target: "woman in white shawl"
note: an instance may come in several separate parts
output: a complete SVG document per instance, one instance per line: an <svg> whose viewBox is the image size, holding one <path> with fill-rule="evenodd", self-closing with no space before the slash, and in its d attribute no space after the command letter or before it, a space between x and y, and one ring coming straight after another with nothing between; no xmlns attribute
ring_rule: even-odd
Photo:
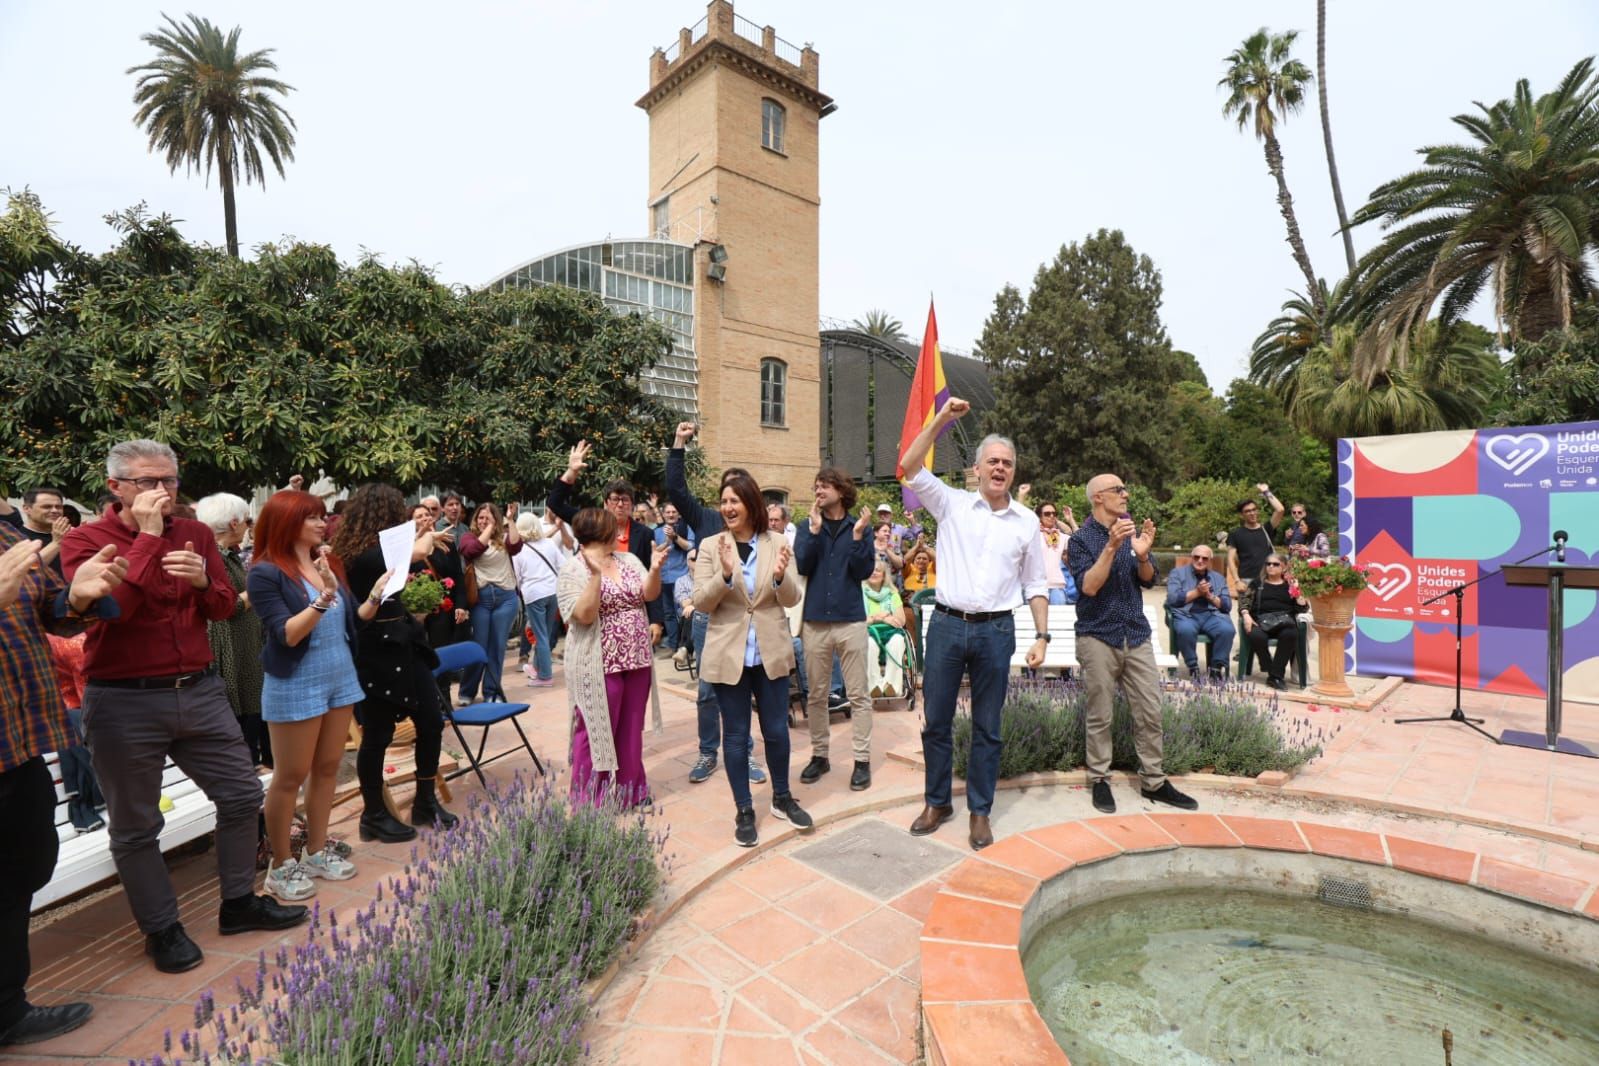
<svg viewBox="0 0 1599 1066"><path fill-rule="evenodd" d="M569 625L564 660L568 700L573 712L571 746L571 799L600 805L612 791L623 806L643 802L648 794L642 753L645 704L652 703L654 729L661 730L661 714L654 676L649 627L644 604L658 595L666 548L657 545L648 572L631 553L615 551L616 520L606 509L590 508L579 511L570 524L581 550L561 568L557 591L559 610Z"/></svg>

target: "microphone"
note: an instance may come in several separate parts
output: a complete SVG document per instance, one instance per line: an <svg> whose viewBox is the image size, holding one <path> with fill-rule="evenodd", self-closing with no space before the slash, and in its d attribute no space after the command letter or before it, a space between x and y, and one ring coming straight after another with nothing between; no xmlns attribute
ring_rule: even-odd
<svg viewBox="0 0 1599 1066"><path fill-rule="evenodd" d="M1568 538L1567 530L1558 530L1553 533L1554 544L1554 548L1556 552L1556 561L1559 563L1565 563L1565 551Z"/></svg>

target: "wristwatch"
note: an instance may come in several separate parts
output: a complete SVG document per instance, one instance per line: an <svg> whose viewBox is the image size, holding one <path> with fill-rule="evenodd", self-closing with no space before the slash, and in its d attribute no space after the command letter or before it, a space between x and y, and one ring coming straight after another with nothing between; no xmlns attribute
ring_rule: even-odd
<svg viewBox="0 0 1599 1066"><path fill-rule="evenodd" d="M1041 640L1048 644L1051 640L1051 634L1047 632L1035 632L1035 640Z"/></svg>

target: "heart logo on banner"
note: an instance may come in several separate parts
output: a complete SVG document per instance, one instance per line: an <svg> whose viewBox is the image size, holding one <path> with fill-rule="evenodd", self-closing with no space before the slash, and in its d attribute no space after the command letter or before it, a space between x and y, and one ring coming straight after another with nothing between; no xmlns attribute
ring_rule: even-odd
<svg viewBox="0 0 1599 1066"><path fill-rule="evenodd" d="M1412 583L1412 571L1403 563L1386 564L1368 563L1366 567L1368 574L1368 584L1372 592L1386 602Z"/></svg>
<svg viewBox="0 0 1599 1066"><path fill-rule="evenodd" d="M1533 433L1517 435L1498 435L1490 438L1486 446L1488 457L1508 471L1518 476L1524 473L1549 451L1549 443L1546 437Z"/></svg>

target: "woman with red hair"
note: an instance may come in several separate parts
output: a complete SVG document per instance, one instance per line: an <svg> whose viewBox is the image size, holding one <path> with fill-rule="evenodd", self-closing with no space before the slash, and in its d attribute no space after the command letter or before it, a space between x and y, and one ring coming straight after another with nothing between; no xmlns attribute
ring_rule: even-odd
<svg viewBox="0 0 1599 1066"><path fill-rule="evenodd" d="M311 494L293 489L277 492L267 501L256 521L254 561L247 579L248 594L264 628L262 714L270 730L275 766L265 803L267 831L274 858L264 890L288 902L315 894L312 876L342 881L355 875L355 867L327 845L327 827L334 790L354 705L364 697L353 660L356 617L373 618L389 575L381 576L359 607L334 575L325 553L326 514L322 502ZM293 814L301 784L306 783L306 838L304 859L296 861L289 844Z"/></svg>

